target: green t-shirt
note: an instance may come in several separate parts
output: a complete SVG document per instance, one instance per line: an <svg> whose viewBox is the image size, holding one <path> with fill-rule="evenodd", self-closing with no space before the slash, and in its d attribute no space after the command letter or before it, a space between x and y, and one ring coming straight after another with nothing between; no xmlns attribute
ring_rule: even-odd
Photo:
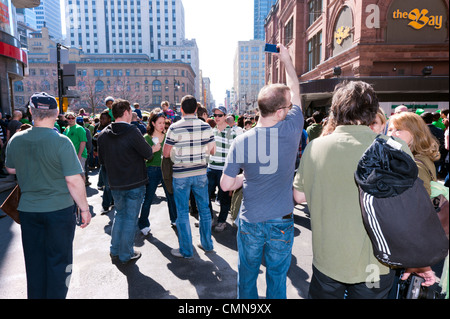
<svg viewBox="0 0 450 319"><path fill-rule="evenodd" d="M157 152L153 153L153 157L151 160L147 160L146 163L146 167L153 166L161 167L162 157L162 152L165 140L165 136L163 140L161 143L161 149ZM152 136L146 134L145 133L144 137L148 144L151 146L156 145L153 143Z"/></svg>
<svg viewBox="0 0 450 319"><path fill-rule="evenodd" d="M66 136L62 135L50 128L33 127L29 129L15 134L7 145L6 154L6 161L5 165L10 168L16 169L16 176L22 192L18 210L25 212L50 212L66 208L74 204L66 183L65 176L71 176L83 173L83 171L72 143Z"/></svg>
<svg viewBox="0 0 450 319"><path fill-rule="evenodd" d="M372 143L377 135L367 126L357 125L338 126L332 134L314 139L306 148L301 158L300 165L293 184L294 188L305 193L308 207L311 217L313 264L320 271L335 280L347 283L359 283L371 279L377 279L379 275L388 274L389 268L383 265L374 257L371 242L364 227L361 212L358 187L354 179L354 174L361 156ZM412 157L411 151L403 141L397 139L402 145L402 150Z"/></svg>
<svg viewBox="0 0 450 319"><path fill-rule="evenodd" d="M82 142L86 142L87 144L87 139L86 132L85 128L77 124L73 125L75 126L69 126L65 129L64 134L65 135L69 137L75 147L76 153L78 154L79 149L81 141ZM87 147L85 147L82 153L82 158L87 158Z"/></svg>

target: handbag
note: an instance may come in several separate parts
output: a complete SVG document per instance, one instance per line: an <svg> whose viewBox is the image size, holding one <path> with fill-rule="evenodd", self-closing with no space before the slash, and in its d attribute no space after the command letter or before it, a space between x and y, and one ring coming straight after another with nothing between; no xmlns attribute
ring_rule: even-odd
<svg viewBox="0 0 450 319"><path fill-rule="evenodd" d="M12 192L9 195L5 200L0 207L5 213L13 219L16 223L20 224L19 213L17 209L19 204L19 202L21 195L21 191L19 185L16 185Z"/></svg>

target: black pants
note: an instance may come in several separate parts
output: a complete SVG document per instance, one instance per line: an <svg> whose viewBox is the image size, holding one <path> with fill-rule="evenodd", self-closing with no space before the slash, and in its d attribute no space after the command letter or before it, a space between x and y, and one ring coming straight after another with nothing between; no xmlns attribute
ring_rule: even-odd
<svg viewBox="0 0 450 319"><path fill-rule="evenodd" d="M67 295L70 278L72 271L72 246L75 232L76 220L74 205L67 208L53 212L43 213L20 212L21 227L22 233L22 243L24 252L27 280L27 290L29 299L64 299Z"/></svg>
<svg viewBox="0 0 450 319"><path fill-rule="evenodd" d="M395 271L391 270L389 274L385 275L380 275L380 281L376 283L378 288L370 288L365 282L354 284L348 284L337 281L329 277L322 273L313 266L313 274L309 290L309 299L385 299L386 300L393 285L395 275Z"/></svg>

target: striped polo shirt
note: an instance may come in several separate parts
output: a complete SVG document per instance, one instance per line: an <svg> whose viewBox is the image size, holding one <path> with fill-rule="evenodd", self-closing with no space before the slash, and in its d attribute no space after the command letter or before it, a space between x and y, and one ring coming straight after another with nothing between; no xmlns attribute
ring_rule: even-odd
<svg viewBox="0 0 450 319"><path fill-rule="evenodd" d="M166 137L166 144L173 146L171 157L173 164L173 178L182 178L202 175L206 173L206 169L208 161L208 150L207 145L214 141L214 135L210 125L200 120L194 115L189 115L184 117L179 121L170 126Z"/></svg>
<svg viewBox="0 0 450 319"><path fill-rule="evenodd" d="M213 132L216 145L216 153L210 156L208 166L209 168L223 171L225 163L226 158L231 145L234 139L237 135L235 131L230 128L232 127L228 126L224 130L220 131L217 127L213 129Z"/></svg>

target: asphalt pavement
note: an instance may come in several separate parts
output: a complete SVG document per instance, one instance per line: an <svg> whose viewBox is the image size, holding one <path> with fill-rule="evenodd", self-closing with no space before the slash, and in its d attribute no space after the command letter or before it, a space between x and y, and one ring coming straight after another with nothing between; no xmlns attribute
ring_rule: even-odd
<svg viewBox="0 0 450 319"><path fill-rule="evenodd" d="M135 240L135 249L142 253L140 260L124 265L112 262L109 253L111 228L114 214L114 209L104 216L100 214L102 191L97 190L98 170L90 174L91 185L87 188L88 199L92 216L91 224L85 229L77 228L73 246L74 258L67 299L237 299L237 259L236 229L230 215L224 232L212 232L215 253L206 253L196 246L200 243L199 228L195 226L196 218L190 217L194 249L194 259L183 259L172 256L170 252L172 248L179 248L176 230L171 227L163 188L159 187L150 212L151 234L144 237L137 230ZM26 278L21 238L20 226L7 217L0 218L0 299L26 299ZM295 209L295 235L292 260L287 279L287 299L306 299L312 271L312 257L309 213L306 206L298 205ZM263 263L258 279L258 290L261 300L266 296L265 268ZM1 188L0 200L3 201L11 190ZM213 202L213 208L217 216L219 207Z"/></svg>

